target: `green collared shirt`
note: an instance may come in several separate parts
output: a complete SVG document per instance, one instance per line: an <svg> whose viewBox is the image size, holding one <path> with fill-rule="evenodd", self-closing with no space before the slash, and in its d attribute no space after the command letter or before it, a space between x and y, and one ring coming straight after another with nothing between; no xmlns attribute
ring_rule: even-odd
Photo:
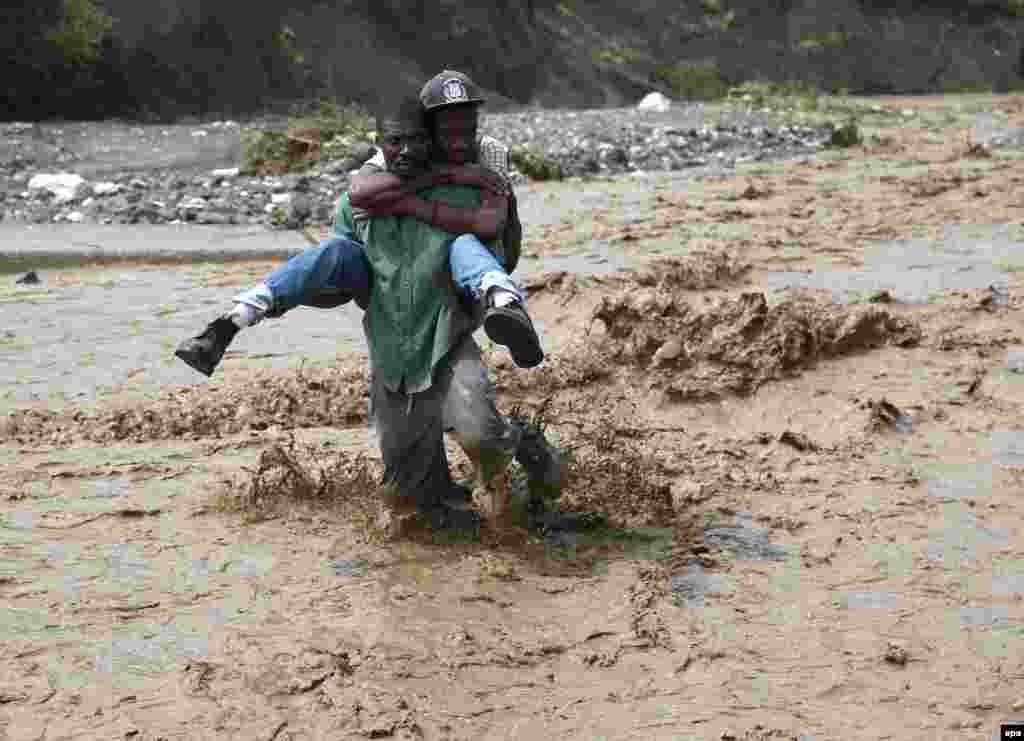
<svg viewBox="0 0 1024 741"><path fill-rule="evenodd" d="M370 299L363 320L373 372L382 374L384 384L389 390L416 394L431 387L435 369L454 346L475 328L475 320L461 309L449 268L449 252L454 235L409 217L376 217L356 223L346 193L338 203L333 230L335 236L359 240L365 245L371 271ZM429 200L438 200L458 208L479 208L479 190L473 187L441 185L419 195Z"/></svg>

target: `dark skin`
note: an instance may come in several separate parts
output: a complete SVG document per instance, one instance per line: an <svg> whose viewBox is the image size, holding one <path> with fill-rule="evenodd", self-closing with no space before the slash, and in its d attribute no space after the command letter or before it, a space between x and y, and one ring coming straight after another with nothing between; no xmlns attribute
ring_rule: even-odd
<svg viewBox="0 0 1024 741"><path fill-rule="evenodd" d="M444 164L435 164L427 173L414 177L400 172L389 164L400 159L402 147L392 122L384 122L380 143L389 172L353 176L349 194L350 203L375 215L409 216L452 233L473 233L486 242L501 235L508 217L508 197L504 193L504 185L495 173L471 161L476 157L477 110L475 106L456 106L449 109L443 109L435 114L434 147L445 160ZM481 188L481 206L476 209L455 208L418 197L416 193L439 184L466 185Z"/></svg>

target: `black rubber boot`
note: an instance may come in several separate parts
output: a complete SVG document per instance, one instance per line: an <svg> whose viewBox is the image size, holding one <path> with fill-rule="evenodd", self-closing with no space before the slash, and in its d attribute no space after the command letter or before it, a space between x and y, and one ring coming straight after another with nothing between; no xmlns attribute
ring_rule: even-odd
<svg viewBox="0 0 1024 741"><path fill-rule="evenodd" d="M449 530L458 531L465 535L473 536L478 535L481 522L479 514L473 510L454 506L443 500L419 506L419 513L428 526L436 530Z"/></svg>
<svg viewBox="0 0 1024 741"><path fill-rule="evenodd" d="M226 317L220 317L208 325L200 335L183 341L175 351L175 355L193 368L206 376L210 376L221 360L227 348L239 330L232 320Z"/></svg>
<svg viewBox="0 0 1024 741"><path fill-rule="evenodd" d="M449 505L457 507L467 505L472 503L472 489L468 486L453 481L449 490L442 498L442 502Z"/></svg>
<svg viewBox="0 0 1024 741"><path fill-rule="evenodd" d="M485 332L492 341L508 347L514 361L519 368L533 368L543 361L544 355L536 332L529 316L519 301L500 307L489 306L485 314L483 325Z"/></svg>
<svg viewBox="0 0 1024 741"><path fill-rule="evenodd" d="M532 425L525 418L513 415L508 421L521 429L520 441L515 452L515 459L526 472L531 492L556 499L563 483L563 465L558 450L548 442L543 432Z"/></svg>

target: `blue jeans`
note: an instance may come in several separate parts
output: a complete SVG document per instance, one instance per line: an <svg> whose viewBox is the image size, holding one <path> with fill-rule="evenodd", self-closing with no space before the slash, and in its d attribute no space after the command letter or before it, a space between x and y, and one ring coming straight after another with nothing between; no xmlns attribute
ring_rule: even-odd
<svg viewBox="0 0 1024 741"><path fill-rule="evenodd" d="M363 244L351 240L335 238L323 241L317 246L292 257L270 274L263 283L236 296L235 301L261 309L267 317L278 317L297 306L310 306L318 308L334 308L354 299L359 307L365 310L369 300L371 270ZM476 305L491 287L500 287L511 291L525 302L525 297L515 286L499 261L475 235L462 235L453 241L449 257L450 270L461 299L471 306Z"/></svg>
<svg viewBox="0 0 1024 741"><path fill-rule="evenodd" d="M525 304L525 295L515 286L502 264L474 234L464 234L455 239L450 247L449 260L451 274L461 299L473 305L479 302L491 288L496 287L511 291Z"/></svg>
<svg viewBox="0 0 1024 741"><path fill-rule="evenodd" d="M259 285L235 297L237 302L251 305L262 310L267 317L277 317L298 306L310 306L318 308L335 308L353 299L364 311L368 305L370 288L370 267L363 244L355 241L333 237L289 259L274 271Z"/></svg>

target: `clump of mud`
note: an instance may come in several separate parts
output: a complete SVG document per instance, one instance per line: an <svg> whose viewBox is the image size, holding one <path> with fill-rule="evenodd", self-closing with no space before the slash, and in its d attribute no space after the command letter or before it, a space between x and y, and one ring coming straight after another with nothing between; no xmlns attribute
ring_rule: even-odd
<svg viewBox="0 0 1024 741"><path fill-rule="evenodd" d="M278 426L282 429L328 426L350 426L366 423L368 416L368 373L364 370L337 368L306 370L300 368L297 372L261 374L243 384L183 387L166 391L157 401L128 408L102 410L91 416L79 411L69 413L30 409L16 411L0 422L0 440L61 445L83 439L95 442L127 441L138 442L163 439L212 437Z"/></svg>
<svg viewBox="0 0 1024 741"><path fill-rule="evenodd" d="M594 275L582 278L565 271L556 271L540 274L525 284L529 295L533 296L544 292L561 294L566 302L580 292L582 282L592 283L599 286L618 287L655 286L660 290L684 290L699 291L726 287L736 283L746 276L752 268L751 263L737 255L734 251L718 248L698 249L686 256L655 259L647 262L633 275L624 273L605 276Z"/></svg>
<svg viewBox="0 0 1024 741"><path fill-rule="evenodd" d="M666 291L647 291L604 298L593 314L603 322L607 331L604 353L609 359L646 370L649 387L663 389L671 398L682 401L711 399L728 394L748 395L771 380L798 373L821 359L859 352L889 344L912 347L921 341L921 327L878 306L848 308L806 299L789 301L770 308L763 293L745 293L738 298L726 299L706 309L696 309L677 294Z"/></svg>
<svg viewBox="0 0 1024 741"><path fill-rule="evenodd" d="M671 487L672 475L658 458L640 442L624 438L609 415L604 415L595 426L594 431L570 437L562 444L564 480L558 506L565 511L598 515L612 525L626 528L665 525L675 519Z"/></svg>
<svg viewBox="0 0 1024 741"><path fill-rule="evenodd" d="M493 376L496 388L504 395L513 399L520 399L523 394L530 393L546 397L563 390L591 388L611 379L615 368L603 351L585 341L557 355L548 355L542 365L528 370L501 365L493 369Z"/></svg>
<svg viewBox="0 0 1024 741"><path fill-rule="evenodd" d="M230 483L227 490L217 494L213 502L215 510L240 512L249 520L258 520L297 506L339 510L348 509L350 515L363 511L380 492L381 465L359 454L353 455L342 450L327 451L316 445L300 446L292 436L288 442L273 444L262 452L255 470L243 469L248 476Z"/></svg>
<svg viewBox="0 0 1024 741"><path fill-rule="evenodd" d="M635 278L635 282L642 286L657 286L658 290L706 290L725 286L735 283L745 276L752 268L751 263L742 259L730 250L715 249L696 253L686 257L657 259L647 263Z"/></svg>

